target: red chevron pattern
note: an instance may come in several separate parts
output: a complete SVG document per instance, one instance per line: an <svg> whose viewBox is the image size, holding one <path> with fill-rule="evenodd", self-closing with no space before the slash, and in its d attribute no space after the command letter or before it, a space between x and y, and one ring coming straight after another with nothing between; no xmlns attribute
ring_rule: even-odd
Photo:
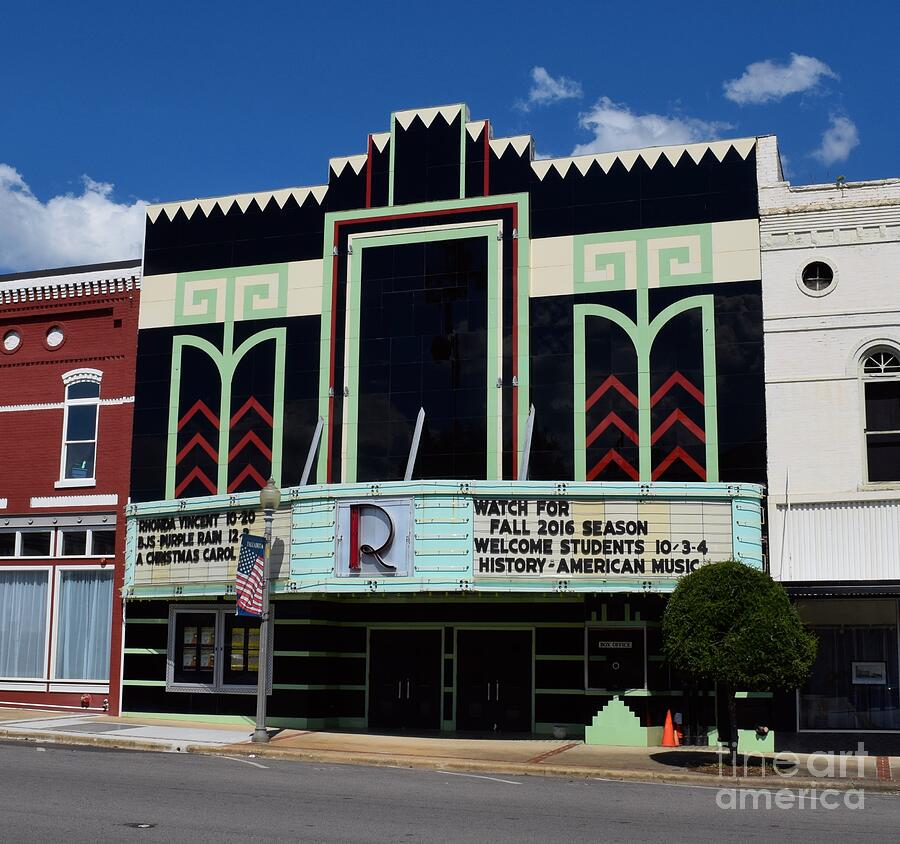
<svg viewBox="0 0 900 844"><path fill-rule="evenodd" d="M659 425L653 433L651 440L651 444L655 444L666 431L673 426L676 422L680 423L702 442L705 442L705 433L697 424L683 413L680 409L676 409Z"/></svg>
<svg viewBox="0 0 900 844"><path fill-rule="evenodd" d="M585 445L588 448L597 438L601 434L611 425L613 425L629 438L636 446L639 442L638 435L633 428L628 425L614 412L610 412L591 432L587 437Z"/></svg>
<svg viewBox="0 0 900 844"><path fill-rule="evenodd" d="M185 424L199 412L205 416L216 429L219 429L219 419L208 407L202 400L198 400L180 419L178 425L178 430L181 430Z"/></svg>
<svg viewBox="0 0 900 844"><path fill-rule="evenodd" d="M181 462L184 457L197 445L206 452L214 461L218 462L218 455L215 449L200 433L196 433L185 445L178 453L176 457L176 464Z"/></svg>
<svg viewBox="0 0 900 844"><path fill-rule="evenodd" d="M199 467L195 467L181 482L175 489L175 497L180 496L181 492L195 479L201 482L209 492L211 494L216 494L217 490L215 485Z"/></svg>
<svg viewBox="0 0 900 844"><path fill-rule="evenodd" d="M613 375L609 375L602 383L587 399L585 405L587 411L610 389L614 389L618 392L631 404L637 409L638 403L638 399L636 395L617 378Z"/></svg>
<svg viewBox="0 0 900 844"><path fill-rule="evenodd" d="M631 479L635 481L639 480L639 474L637 470L614 449L610 449L602 459L596 463L592 469L585 475L588 481L594 480L610 463L614 463L622 469Z"/></svg>
<svg viewBox="0 0 900 844"><path fill-rule="evenodd" d="M703 466L700 464L678 445L659 465L654 468L652 476L652 480L656 481L676 460L680 460L686 465L702 480L706 481L706 472Z"/></svg>
<svg viewBox="0 0 900 844"><path fill-rule="evenodd" d="M229 463L247 444L254 444L266 458L271 461L272 455L271 449L264 444L254 431L249 431L241 439L230 451L228 457Z"/></svg>
<svg viewBox="0 0 900 844"><path fill-rule="evenodd" d="M249 477L256 481L260 488L265 487L266 482L253 466L248 463L229 485L228 490L229 493L234 492L241 484L245 478Z"/></svg>
<svg viewBox="0 0 900 844"><path fill-rule="evenodd" d="M654 392L651 398L651 407L656 405L675 385L680 385L693 397L702 405L704 401L704 396L702 392L680 373L676 371Z"/></svg>
<svg viewBox="0 0 900 844"><path fill-rule="evenodd" d="M269 427L273 427L273 419L271 415L255 398L251 397L235 413L231 419L230 425L233 428L238 422L249 410L254 409L260 417Z"/></svg>

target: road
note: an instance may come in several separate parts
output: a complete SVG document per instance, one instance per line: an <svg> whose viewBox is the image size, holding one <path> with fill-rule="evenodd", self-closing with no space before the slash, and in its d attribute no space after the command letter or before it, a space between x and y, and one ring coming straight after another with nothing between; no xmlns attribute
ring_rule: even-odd
<svg viewBox="0 0 900 844"><path fill-rule="evenodd" d="M825 809L820 800L805 800L803 808L739 809L719 809L716 788L516 776L459 774L398 768L328 765L272 760L106 750L11 742L0 744L0 842L139 842L143 844L269 841L340 842L566 842L718 842L732 840L846 841L896 841L900 818L900 796L866 794L862 809Z"/></svg>

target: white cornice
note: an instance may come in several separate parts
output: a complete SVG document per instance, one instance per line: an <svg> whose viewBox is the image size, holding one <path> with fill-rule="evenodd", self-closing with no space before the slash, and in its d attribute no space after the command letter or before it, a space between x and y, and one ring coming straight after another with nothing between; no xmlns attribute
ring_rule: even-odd
<svg viewBox="0 0 900 844"><path fill-rule="evenodd" d="M53 402L51 403L40 403L8 405L0 405L0 413L13 412L60 410L64 409L64 402ZM114 406L128 404L133 404L135 400L134 396L119 397L100 399L98 403L102 406Z"/></svg>
<svg viewBox="0 0 900 844"><path fill-rule="evenodd" d="M617 161L623 164L626 170L630 171L639 157L652 169L664 155L674 167L685 153L698 165L707 152L711 152L720 163L732 148L745 160L756 144L756 138L743 138L690 144L654 147L632 150L617 151L572 157L541 159L532 161L532 168L541 181L552 167L560 176L565 177L574 165L583 176L596 162L606 174ZM491 142L491 148L497 151L495 146L506 139Z"/></svg>
<svg viewBox="0 0 900 844"><path fill-rule="evenodd" d="M118 502L118 494L86 494L84 495L66 495L39 497L31 497L29 505L33 508L43 508L89 506L115 506Z"/></svg>
<svg viewBox="0 0 900 844"><path fill-rule="evenodd" d="M77 297L102 296L141 289L141 267L135 267L127 271L127 275L100 275L96 272L75 273L56 276L50 275L37 278L15 279L0 282L0 304L12 304L63 299Z"/></svg>
<svg viewBox="0 0 900 844"><path fill-rule="evenodd" d="M226 215L236 203L243 213L255 199L259 209L264 209L269 202L274 199L279 208L283 208L289 198L293 197L300 207L311 196L320 206L323 202L328 185L319 186L297 187L251 193L246 193L209 198L201 200L197 199L151 205L147 205L147 216L151 223L155 223L163 211L170 221L174 219L180 209L189 220L198 208L206 218L217 205Z"/></svg>

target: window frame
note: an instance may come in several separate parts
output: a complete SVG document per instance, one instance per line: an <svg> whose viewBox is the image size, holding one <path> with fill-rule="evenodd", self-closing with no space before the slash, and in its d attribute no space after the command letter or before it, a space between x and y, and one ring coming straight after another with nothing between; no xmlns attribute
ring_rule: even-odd
<svg viewBox="0 0 900 844"><path fill-rule="evenodd" d="M238 694L257 695L258 683L244 685L228 684L224 683L225 626L225 616L234 614L236 605L172 603L169 607L166 661L166 692L217 694ZM178 614L210 613L215 615L215 661L213 683L184 683L175 680L175 661L177 653L176 631ZM272 694L274 622L274 606L270 604L269 615L266 678L266 694Z"/></svg>
<svg viewBox="0 0 900 844"><path fill-rule="evenodd" d="M865 347L858 357L857 368L861 422L861 457L862 487L872 489L886 489L900 487L900 477L890 481L873 481L869 479L869 438L866 384L890 381L900 382L900 371L888 373L873 373L865 371L866 362L874 355L880 353L888 353L900 360L900 349L889 342L879 342ZM871 433L900 435L900 429L893 431L876 431Z"/></svg>
<svg viewBox="0 0 900 844"><path fill-rule="evenodd" d="M99 415L101 404L101 384L103 375L102 371L93 369L82 369L68 372L62 376L64 384L63 421L61 440L59 480L54 483L54 488L96 487L98 457ZM91 477L83 478L66 478L66 461L69 445L93 443L94 451ZM68 440L67 433L70 407L94 406L95 410L93 440ZM69 398L70 387L84 383L97 384L97 396L86 398Z"/></svg>
<svg viewBox="0 0 900 844"><path fill-rule="evenodd" d="M45 572L47 579L46 611L45 620L43 666L43 673L41 677L8 677L0 676L0 689L7 690L34 690L36 683L44 687L48 682L50 665L51 633L53 618L54 593L52 575L53 565L35 565L33 566L2 566L1 572L23 571L30 572L41 571Z"/></svg>
<svg viewBox="0 0 900 844"><path fill-rule="evenodd" d="M115 536L117 528L115 523L96 523L90 522L86 524L40 525L23 525L18 523L1 527L0 532L14 534L14 546L12 555L0 555L0 565L6 568L5 561L20 560L52 560L73 561L97 559L110 561L112 565L116 557L115 548L111 554L96 554L94 547L94 532L110 532ZM26 556L22 554L22 536L26 533L51 533L50 552L46 555L30 555ZM83 531L88 534L86 549L86 553L81 555L63 555L63 536L65 532Z"/></svg>
<svg viewBox="0 0 900 844"><path fill-rule="evenodd" d="M76 687L80 690L87 686L99 692L104 690L108 691L110 683L109 676L106 680L58 678L56 674L56 658L58 646L59 628L58 617L61 598L62 571L99 571L110 572L112 576L112 602L109 623L111 633L116 601L115 586L115 568L113 564L102 565L98 564L90 565L63 565L53 566L54 576L52 595L52 617L51 621L52 633L49 658L46 674L46 678L49 683ZM110 641L109 670L110 675L114 666L111 635Z"/></svg>
<svg viewBox="0 0 900 844"><path fill-rule="evenodd" d="M812 298L821 298L830 294L837 288L839 281L839 273L833 261L823 256L816 254L806 256L796 272L795 280L798 288L803 294ZM803 274L807 267L815 263L821 263L829 267L833 273L832 282L822 290L813 290L807 287L803 279Z"/></svg>

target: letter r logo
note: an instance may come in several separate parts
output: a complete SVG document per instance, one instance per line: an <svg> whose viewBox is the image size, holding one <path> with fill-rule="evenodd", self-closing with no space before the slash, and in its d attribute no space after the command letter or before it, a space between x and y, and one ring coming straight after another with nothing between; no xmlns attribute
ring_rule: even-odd
<svg viewBox="0 0 900 844"><path fill-rule="evenodd" d="M384 508L368 503L352 504L349 509L349 531L348 566L350 571L360 572L362 555L372 556L382 566L390 571L396 571L396 566L386 562L383 556L391 547L394 537L394 526L391 516Z"/></svg>

